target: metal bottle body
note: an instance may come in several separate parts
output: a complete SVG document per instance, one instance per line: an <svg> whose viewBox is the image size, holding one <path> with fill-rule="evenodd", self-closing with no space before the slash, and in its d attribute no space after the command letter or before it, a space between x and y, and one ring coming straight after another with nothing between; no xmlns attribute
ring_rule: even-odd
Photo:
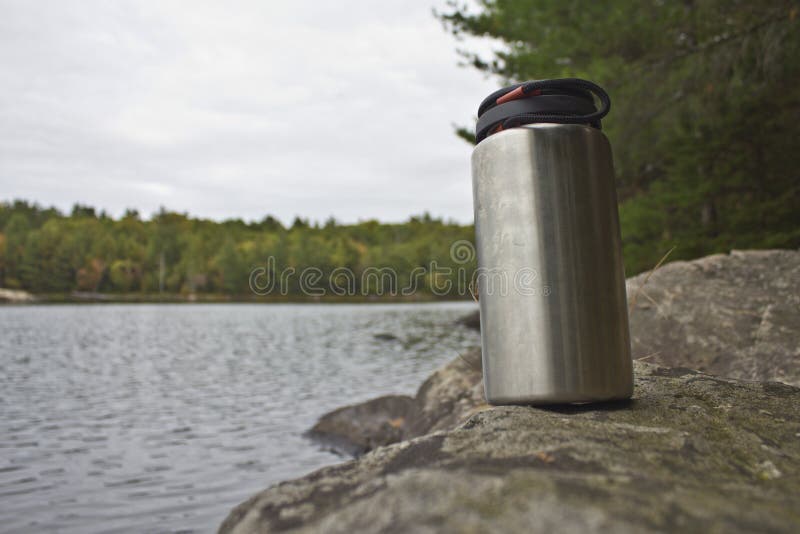
<svg viewBox="0 0 800 534"><path fill-rule="evenodd" d="M612 157L609 142L601 131L587 126L571 124L532 124L496 133L479 143L473 151L472 165L478 271L476 283L480 301L484 380L487 399L492 404L533 404L589 402L629 398L634 390L625 283Z"/></svg>

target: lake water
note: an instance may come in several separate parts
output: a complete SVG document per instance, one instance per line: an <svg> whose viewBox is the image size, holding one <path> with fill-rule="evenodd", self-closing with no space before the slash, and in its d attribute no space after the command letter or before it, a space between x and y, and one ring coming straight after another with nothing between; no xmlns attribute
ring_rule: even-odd
<svg viewBox="0 0 800 534"><path fill-rule="evenodd" d="M477 307L472 302L411 304L329 304L96 305L0 306L0 532L213 532L234 505L271 484L343 460L301 436L320 415L339 406L388 393L413 393L429 372L479 341L478 334L453 322ZM376 334L393 334L397 339L379 340Z"/></svg>

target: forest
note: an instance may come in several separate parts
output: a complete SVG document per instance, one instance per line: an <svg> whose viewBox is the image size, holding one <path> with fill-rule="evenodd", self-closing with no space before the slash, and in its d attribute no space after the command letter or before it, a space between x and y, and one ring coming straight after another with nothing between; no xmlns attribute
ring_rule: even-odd
<svg viewBox="0 0 800 534"><path fill-rule="evenodd" d="M459 273L472 273L475 268L474 256L451 255L452 244L472 240L473 227L440 221L426 214L395 225L371 220L345 226L331 219L319 225L297 217L288 229L271 216L249 223L238 219L218 222L162 210L146 220L132 209L117 220L88 206L75 205L69 215L20 200L0 204L0 287L67 296L73 292L138 294L147 299L161 295L222 295L254 299L265 285L264 275L278 279L283 271L295 273L266 297L306 297L324 289L326 296L337 297L336 287L344 288L349 297L469 297L464 284L459 284ZM350 279L330 284L344 270L355 275ZM304 281L300 274L310 268L320 273ZM250 284L252 272L261 273L254 290ZM409 294L412 282L416 291Z"/></svg>

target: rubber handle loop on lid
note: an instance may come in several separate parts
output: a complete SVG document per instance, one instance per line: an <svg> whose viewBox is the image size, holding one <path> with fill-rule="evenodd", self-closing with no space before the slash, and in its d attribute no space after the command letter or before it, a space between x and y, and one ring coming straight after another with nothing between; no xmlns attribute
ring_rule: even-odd
<svg viewBox="0 0 800 534"><path fill-rule="evenodd" d="M607 115L611 107L610 97L601 87L591 81L575 78L530 81L503 88L490 94L479 106L476 130L476 142L480 142L488 136L501 130L530 123L543 122L586 124L601 129L600 120ZM592 95L597 96L601 105L599 110L595 107Z"/></svg>

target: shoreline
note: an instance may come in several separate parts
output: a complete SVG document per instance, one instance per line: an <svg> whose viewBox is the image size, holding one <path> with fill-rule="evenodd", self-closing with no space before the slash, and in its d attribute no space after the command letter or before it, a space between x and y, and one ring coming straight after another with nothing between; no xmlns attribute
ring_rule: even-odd
<svg viewBox="0 0 800 534"><path fill-rule="evenodd" d="M738 251L662 266L647 284L647 298L634 299L650 273L627 279L635 389L631 400L577 405L489 406L484 398L480 348L466 351L432 372L413 395L388 394L326 412L305 435L319 446L354 458L272 485L233 508L217 530L220 534L276 532L358 531L496 531L561 530L583 532L691 530L796 532L797 526L800 413L800 367L797 360L800 292L800 251Z"/></svg>
<svg viewBox="0 0 800 534"><path fill-rule="evenodd" d="M235 303L252 304L276 304L281 303L304 304L376 304L442 302L464 302L471 301L471 297L461 297L426 295L403 296L399 295L371 296L326 296L322 297L302 296L263 296L208 294L121 294L99 293L39 294L29 293L23 290L8 290L0 287L0 306L9 305L76 304L231 304Z"/></svg>

